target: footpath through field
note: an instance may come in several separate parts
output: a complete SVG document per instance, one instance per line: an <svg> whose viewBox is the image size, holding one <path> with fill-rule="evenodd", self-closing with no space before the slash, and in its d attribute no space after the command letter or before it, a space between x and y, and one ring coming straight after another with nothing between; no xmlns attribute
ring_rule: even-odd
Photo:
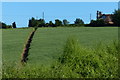
<svg viewBox="0 0 120 80"><path fill-rule="evenodd" d="M100 41L106 43L104 44L108 44L108 43L113 40L117 40L118 38L118 28L116 27L102 27L98 28L97 26L97 28L91 27L81 27L83 28L78 27L72 28L74 27L70 28L65 27L67 28L57 27L59 28L38 28L36 32L32 41L29 53L30 54L29 57L28 64L30 65L34 65L32 66L37 65L35 66L42 65L46 65L48 66L54 62L52 61L54 61L62 54L63 48L67 39L67 38L71 36L76 37L76 39L78 39L81 45L86 47L90 47L94 48L97 42L98 44Z"/></svg>
<svg viewBox="0 0 120 80"><path fill-rule="evenodd" d="M28 52L29 54L30 45L32 41L34 35L37 29L38 28L34 28L34 29L30 34L27 41L23 50L21 61L22 63L26 63L28 59L28 54L29 56Z"/></svg>

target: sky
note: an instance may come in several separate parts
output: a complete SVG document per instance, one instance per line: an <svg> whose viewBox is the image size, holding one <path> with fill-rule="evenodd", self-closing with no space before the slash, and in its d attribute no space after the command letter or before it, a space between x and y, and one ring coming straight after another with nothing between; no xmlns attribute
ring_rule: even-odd
<svg viewBox="0 0 120 80"><path fill-rule="evenodd" d="M3 2L118 2L120 0L0 0Z"/></svg>
<svg viewBox="0 0 120 80"><path fill-rule="evenodd" d="M118 8L120 9L120 2L119 0Z"/></svg>
<svg viewBox="0 0 120 80"><path fill-rule="evenodd" d="M2 22L6 22L5 23L10 25L13 23L11 22L16 22L17 27L27 27L28 25L28 20L33 17L37 19L43 18L42 17L42 13L44 12L45 21L47 22L52 21L54 22L55 19L61 19L59 20L67 19L70 23L74 23L75 19L78 18L82 19L85 23L89 23L90 21L90 13L91 15L91 19L96 19L96 11L99 10L106 14L112 14L116 8L117 10L118 8L118 2L2 2Z"/></svg>

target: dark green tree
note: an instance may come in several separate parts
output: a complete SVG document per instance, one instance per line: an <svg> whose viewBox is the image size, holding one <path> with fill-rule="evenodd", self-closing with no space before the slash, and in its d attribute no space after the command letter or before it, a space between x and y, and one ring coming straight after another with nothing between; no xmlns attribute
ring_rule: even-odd
<svg viewBox="0 0 120 80"><path fill-rule="evenodd" d="M55 27L55 24L51 21L49 21L49 27Z"/></svg>
<svg viewBox="0 0 120 80"><path fill-rule="evenodd" d="M66 26L70 23L65 19L63 21L63 25Z"/></svg>
<svg viewBox="0 0 120 80"><path fill-rule="evenodd" d="M76 18L76 20L74 22L75 25L79 26L80 25L84 25L84 23L82 19L78 18Z"/></svg>
<svg viewBox="0 0 120 80"><path fill-rule="evenodd" d="M32 25L30 26L34 27L38 26L38 21L34 18L32 17L31 21L32 19L31 23Z"/></svg>
<svg viewBox="0 0 120 80"><path fill-rule="evenodd" d="M14 28L16 28L16 23L14 21L12 24L13 29Z"/></svg>
<svg viewBox="0 0 120 80"><path fill-rule="evenodd" d="M11 25L7 25L7 28L12 28L12 26Z"/></svg>
<svg viewBox="0 0 120 80"><path fill-rule="evenodd" d="M0 28L2 28L2 22L0 22Z"/></svg>
<svg viewBox="0 0 120 80"><path fill-rule="evenodd" d="M4 23L0 22L1 26L0 24L1 28L6 29L7 27L8 26Z"/></svg>
<svg viewBox="0 0 120 80"><path fill-rule="evenodd" d="M56 19L55 22L55 26L62 26L62 21L61 21L58 19Z"/></svg>
<svg viewBox="0 0 120 80"><path fill-rule="evenodd" d="M96 27L105 26L105 23L103 19L99 19L95 20L91 20L90 25L91 26Z"/></svg>
<svg viewBox="0 0 120 80"><path fill-rule="evenodd" d="M38 27L45 27L45 20L43 19L39 19L37 23L38 25Z"/></svg>
<svg viewBox="0 0 120 80"><path fill-rule="evenodd" d="M32 27L32 20L29 20L28 27Z"/></svg>
<svg viewBox="0 0 120 80"><path fill-rule="evenodd" d="M115 10L113 15L112 18L113 21L116 26L120 26L120 9L116 10Z"/></svg>
<svg viewBox="0 0 120 80"><path fill-rule="evenodd" d="M49 23L47 23L46 22L45 27L49 27Z"/></svg>
<svg viewBox="0 0 120 80"><path fill-rule="evenodd" d="M8 28L12 28L12 26L10 25L8 25L2 22L0 22L0 28L7 29Z"/></svg>
<svg viewBox="0 0 120 80"><path fill-rule="evenodd" d="M38 21L33 17L29 20L28 27L34 27L38 26Z"/></svg>

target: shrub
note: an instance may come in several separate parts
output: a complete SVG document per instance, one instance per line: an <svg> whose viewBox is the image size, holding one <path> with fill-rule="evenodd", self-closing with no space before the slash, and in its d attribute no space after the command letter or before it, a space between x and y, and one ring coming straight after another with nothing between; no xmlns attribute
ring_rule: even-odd
<svg viewBox="0 0 120 80"><path fill-rule="evenodd" d="M103 19L100 19L96 20L91 20L90 25L91 26L96 27L105 26L105 23Z"/></svg>
<svg viewBox="0 0 120 80"><path fill-rule="evenodd" d="M83 47L76 38L70 37L66 42L65 46L64 47L63 53L60 57L54 64L47 68L44 66L32 66L28 64L27 64L24 66L15 66L13 63L13 66L7 65L7 67L3 66L3 78L118 78L118 57L117 57L120 52L120 48L118 45L118 41L113 41L112 43L108 45L104 45L101 43L97 45L95 49L87 48Z"/></svg>
<svg viewBox="0 0 120 80"><path fill-rule="evenodd" d="M115 41L115 44L109 45L100 45L95 49L87 49L83 47L80 46L78 41L75 39L69 38L71 39L68 39L64 48L64 50L63 54L59 59L58 64L53 67L56 73L57 76L58 74L58 77L67 78L114 78L118 77L118 71L117 73L118 67L118 51L117 53L118 47L118 45Z"/></svg>

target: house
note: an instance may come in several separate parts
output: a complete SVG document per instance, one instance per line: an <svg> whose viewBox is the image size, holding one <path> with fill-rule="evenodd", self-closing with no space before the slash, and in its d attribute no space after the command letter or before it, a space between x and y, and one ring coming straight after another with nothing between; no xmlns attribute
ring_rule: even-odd
<svg viewBox="0 0 120 80"><path fill-rule="evenodd" d="M97 19L103 19L106 24L114 24L112 21L112 15L114 14L102 14L102 12L101 11L97 11Z"/></svg>

